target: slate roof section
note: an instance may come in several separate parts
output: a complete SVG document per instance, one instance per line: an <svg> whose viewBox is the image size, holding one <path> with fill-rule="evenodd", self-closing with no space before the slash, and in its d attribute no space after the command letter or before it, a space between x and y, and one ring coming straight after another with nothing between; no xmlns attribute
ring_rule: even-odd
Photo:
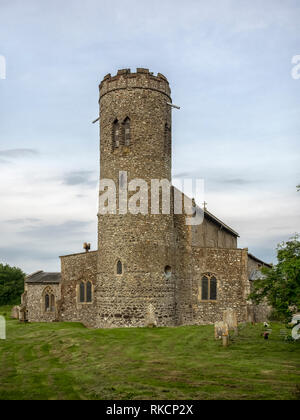
<svg viewBox="0 0 300 420"><path fill-rule="evenodd" d="M45 272L41 270L26 276L25 281L25 283L34 284L59 284L61 280L61 273L53 272Z"/></svg>

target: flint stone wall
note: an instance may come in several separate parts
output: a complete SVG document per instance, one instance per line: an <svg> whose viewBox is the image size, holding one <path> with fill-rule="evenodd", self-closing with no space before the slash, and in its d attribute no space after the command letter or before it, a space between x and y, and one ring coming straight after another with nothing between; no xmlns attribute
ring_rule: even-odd
<svg viewBox="0 0 300 420"><path fill-rule="evenodd" d="M27 299L27 320L30 322L49 322L58 321L59 315L59 303L61 296L60 284L32 284L26 283ZM51 289L55 297L55 311L51 312L45 312L45 305L44 294L46 289Z"/></svg>
<svg viewBox="0 0 300 420"><path fill-rule="evenodd" d="M97 265L97 260L98 252L96 251L82 253L64 256L60 257L61 261L61 272L62 276L61 281L61 286L62 296L60 314L60 320L63 321L82 322L85 326L96 326L97 308L97 298L96 293L97 289L96 285ZM92 303L79 303L79 285L81 281L85 282L89 281L93 284L92 299Z"/></svg>
<svg viewBox="0 0 300 420"><path fill-rule="evenodd" d="M185 251L186 261L190 263L190 267L184 264L181 267L181 278L179 278L177 288L177 294L178 324L212 324L218 321L223 321L223 312L229 308L233 309L236 313L238 322L244 322L247 318L247 303L245 297L245 289L248 283L247 272L247 251L241 249L199 248L195 248ZM202 278L205 273L211 273L217 278L217 300L201 300L201 282Z"/></svg>

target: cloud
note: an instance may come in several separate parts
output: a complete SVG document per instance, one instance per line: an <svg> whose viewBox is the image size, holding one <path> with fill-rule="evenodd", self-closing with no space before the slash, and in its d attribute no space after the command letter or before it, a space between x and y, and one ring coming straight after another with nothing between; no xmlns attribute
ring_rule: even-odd
<svg viewBox="0 0 300 420"><path fill-rule="evenodd" d="M60 263L59 256L83 252L82 246L83 242L91 242L94 249L96 242L96 219L94 222L79 220L64 221L59 223L48 223L41 220L23 218L25 219L12 219L1 224L0 231L4 232L5 242L6 246L0 245L0 262L9 264L13 266L18 266L24 271L28 273L41 269L48 271L60 271Z"/></svg>
<svg viewBox="0 0 300 420"><path fill-rule="evenodd" d="M79 171L73 171L66 173L63 177L63 184L71 186L76 185L86 185L93 186L97 185L98 180L91 179L90 180L91 176L95 174L94 171L88 171L83 170Z"/></svg>
<svg viewBox="0 0 300 420"><path fill-rule="evenodd" d="M233 185L244 185L249 184L254 182L258 182L260 181L255 181L248 179L237 178L235 179L221 179L217 181L220 183L221 183Z"/></svg>
<svg viewBox="0 0 300 420"><path fill-rule="evenodd" d="M24 148L18 148L14 149L0 150L0 156L11 158L18 158L34 156L39 154L39 153L36 149Z"/></svg>
<svg viewBox="0 0 300 420"><path fill-rule="evenodd" d="M41 221L41 219L35 218L17 218L13 219L10 219L5 221L6 223L13 224L29 224L36 223Z"/></svg>
<svg viewBox="0 0 300 420"><path fill-rule="evenodd" d="M16 266L19 267L27 274L31 273L38 270L51 271L60 271L60 267L58 255L64 254L65 249L64 251L63 247L53 248L45 247L41 248L38 243L36 247L29 243L27 243L26 246L19 245L14 246L0 247L0 263L8 264L12 266Z"/></svg>
<svg viewBox="0 0 300 420"><path fill-rule="evenodd" d="M2 261L7 260L12 260L29 258L33 258L44 260L55 258L58 256L57 251L49 249L42 249L33 246L29 247L29 246L24 247L20 246L16 246L12 247L8 246L9 247L0 247L0 253Z"/></svg>
<svg viewBox="0 0 300 420"><path fill-rule="evenodd" d="M67 235L70 236L79 234L84 235L87 233L88 228L92 222L82 221L78 221L72 220L74 221L67 221L62 223L56 224L49 224L35 225L31 227L26 228L21 231L22 235L30 236L32 238L48 238L46 239L53 238L63 238Z"/></svg>
<svg viewBox="0 0 300 420"><path fill-rule="evenodd" d="M182 172L178 173L173 176L174 179L205 179L208 183L219 184L223 187L225 183L229 186L239 186L258 183L261 183L262 181L258 179L252 179L229 177L222 177L221 172L219 177L213 174L213 168L211 168L212 175L206 171L201 172L199 171Z"/></svg>

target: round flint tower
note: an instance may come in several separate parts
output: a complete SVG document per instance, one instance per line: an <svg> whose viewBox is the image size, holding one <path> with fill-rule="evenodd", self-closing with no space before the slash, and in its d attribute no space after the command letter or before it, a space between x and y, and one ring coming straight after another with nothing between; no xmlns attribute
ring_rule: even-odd
<svg viewBox="0 0 300 420"><path fill-rule="evenodd" d="M153 323L157 325L173 325L175 321L175 279L172 271L174 254L173 235L173 214L159 214L151 214L151 179L171 181L171 109L168 104L171 100L169 83L161 73L155 76L146 69L137 69L135 74L126 69L119 70L116 76L106 75L100 85L100 179L110 179L115 182L117 194L117 207L116 214L98 214L98 244L99 248L97 285L98 319L98 327L141 326ZM123 189L134 179L143 179L149 187L148 198L148 214L133 214L124 211L120 215L118 195L119 186ZM128 200L136 192L128 191Z"/></svg>

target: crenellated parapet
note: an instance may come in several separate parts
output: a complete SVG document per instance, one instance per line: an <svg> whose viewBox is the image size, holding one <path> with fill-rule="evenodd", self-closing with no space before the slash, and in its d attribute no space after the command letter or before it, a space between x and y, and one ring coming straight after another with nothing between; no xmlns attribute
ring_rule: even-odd
<svg viewBox="0 0 300 420"><path fill-rule="evenodd" d="M126 69L118 70L117 75L111 77L111 74L107 74L102 81L99 86L100 95L100 99L109 92L122 89L148 89L161 92L165 94L171 102L171 90L168 81L166 77L159 72L156 76L147 69L141 68L137 68L136 73L131 73L131 69Z"/></svg>

